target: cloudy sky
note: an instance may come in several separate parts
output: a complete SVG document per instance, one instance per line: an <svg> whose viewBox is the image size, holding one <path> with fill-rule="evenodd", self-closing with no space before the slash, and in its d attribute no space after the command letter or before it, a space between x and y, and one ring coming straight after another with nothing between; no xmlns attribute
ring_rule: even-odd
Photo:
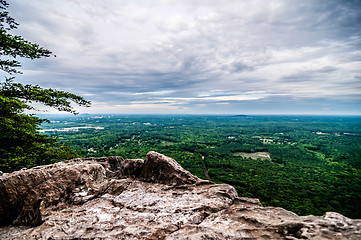
<svg viewBox="0 0 361 240"><path fill-rule="evenodd" d="M37 60L21 60L23 74L16 77L18 81L69 91L83 96L94 103L92 107L79 109L81 113L175 113L220 114L361 114L361 0L248 0L151 0L101 0L11 0L8 10L20 25L14 33L53 51L56 57Z"/></svg>

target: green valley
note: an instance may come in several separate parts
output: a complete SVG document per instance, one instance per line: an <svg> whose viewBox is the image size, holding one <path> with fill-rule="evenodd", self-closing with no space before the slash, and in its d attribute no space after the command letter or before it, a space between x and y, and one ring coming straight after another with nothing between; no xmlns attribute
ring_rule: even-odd
<svg viewBox="0 0 361 240"><path fill-rule="evenodd" d="M328 211L336 211L352 218L361 218L361 117L302 116L222 116L180 115L95 115L55 116L48 117L52 122L43 125L43 133L59 137L61 143L70 143L80 156L95 157L115 155L127 158L144 158L147 152L156 151L175 159L186 169L199 177L219 183L227 183L233 185L241 196L259 198L264 205L282 207L302 215L321 215Z"/></svg>

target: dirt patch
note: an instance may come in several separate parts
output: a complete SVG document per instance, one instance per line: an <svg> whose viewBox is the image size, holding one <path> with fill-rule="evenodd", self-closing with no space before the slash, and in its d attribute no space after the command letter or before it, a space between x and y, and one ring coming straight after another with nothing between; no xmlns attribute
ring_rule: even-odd
<svg viewBox="0 0 361 240"><path fill-rule="evenodd" d="M240 156L244 158L259 159L264 159L271 160L270 153L268 152L258 152L252 153L240 152L236 152L232 154L235 156Z"/></svg>

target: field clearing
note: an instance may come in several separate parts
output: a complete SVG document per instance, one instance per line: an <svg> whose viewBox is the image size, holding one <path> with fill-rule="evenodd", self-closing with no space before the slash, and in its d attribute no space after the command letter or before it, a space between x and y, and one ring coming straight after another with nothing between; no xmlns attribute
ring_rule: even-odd
<svg viewBox="0 0 361 240"><path fill-rule="evenodd" d="M252 153L240 152L236 152L232 154L235 156L240 156L244 158L250 158L255 160L258 159L262 159L271 160L270 153L268 152L258 152Z"/></svg>

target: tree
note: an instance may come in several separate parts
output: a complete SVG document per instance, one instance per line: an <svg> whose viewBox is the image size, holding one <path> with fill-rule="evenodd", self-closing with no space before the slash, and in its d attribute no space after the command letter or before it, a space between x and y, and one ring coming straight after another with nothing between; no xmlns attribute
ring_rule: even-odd
<svg viewBox="0 0 361 240"><path fill-rule="evenodd" d="M73 102L81 106L90 106L90 102L81 97L71 93L52 89L44 89L37 85L25 85L15 82L13 77L6 77L0 85L0 171L9 172L25 167L32 167L38 165L51 163L57 160L66 159L73 157L77 155L70 147L69 145L59 144L57 138L44 135L38 131L42 123L48 121L47 119L41 119L32 114L25 114L25 110L30 110L35 108L31 104L35 102L60 110L77 114L71 104ZM38 45L25 40L20 36L13 35L8 32L19 26L6 10L9 4L6 1L0 0L0 69L9 74L22 73L15 68L22 66L16 57L35 59L38 58L51 56L51 51L43 48Z"/></svg>

